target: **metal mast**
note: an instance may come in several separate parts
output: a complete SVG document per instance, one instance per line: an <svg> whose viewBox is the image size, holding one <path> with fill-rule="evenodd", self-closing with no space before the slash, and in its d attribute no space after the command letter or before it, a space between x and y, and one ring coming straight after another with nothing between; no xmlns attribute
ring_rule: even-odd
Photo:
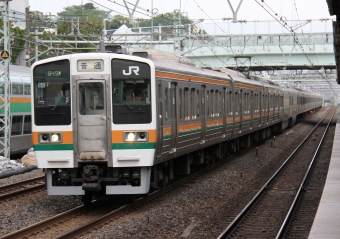
<svg viewBox="0 0 340 239"><path fill-rule="evenodd" d="M231 0L227 0L231 9L233 13L233 22L236 23L237 21L237 14L241 5L243 1L244 0L240 0L240 2L236 10L236 12L234 9L230 1Z"/></svg>
<svg viewBox="0 0 340 239"><path fill-rule="evenodd" d="M4 31L0 30L3 34L4 49L1 53L1 57L3 58L2 63L4 66L4 73L0 76L1 78L0 89L4 86L4 90L3 94L0 94L0 112L4 112L4 117L0 117L0 132L4 137L2 142L0 139L0 144L4 147L0 150L0 154L3 154L5 158L10 158L10 91L9 74L10 56L9 51L10 53L9 29L9 21L8 17L9 15L8 11L9 7L9 1L13 0L1 0L0 2L3 2L3 5L1 11L3 19L3 23L4 25L3 30Z"/></svg>
<svg viewBox="0 0 340 239"><path fill-rule="evenodd" d="M129 15L130 23L131 24L133 24L133 27L136 27L136 21L134 21L133 16L135 12L140 0L137 0L131 12L130 9L127 5L127 4L126 0L123 0L124 3Z"/></svg>

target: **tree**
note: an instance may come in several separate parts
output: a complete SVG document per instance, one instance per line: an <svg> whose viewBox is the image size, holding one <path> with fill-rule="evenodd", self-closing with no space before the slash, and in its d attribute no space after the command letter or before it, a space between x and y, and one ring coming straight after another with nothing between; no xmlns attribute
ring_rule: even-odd
<svg viewBox="0 0 340 239"><path fill-rule="evenodd" d="M26 42L25 37L26 32L25 31L24 29L20 29L20 28L16 26L16 27L11 26L10 31L12 38L10 43L11 53L11 63L15 64L17 59L24 48Z"/></svg>
<svg viewBox="0 0 340 239"><path fill-rule="evenodd" d="M83 7L84 10L95 10L96 9L92 3L86 3Z"/></svg>
<svg viewBox="0 0 340 239"><path fill-rule="evenodd" d="M57 13L61 22L58 25L58 34L70 34L72 27L72 22L77 24L79 18L79 26L81 34L88 35L98 35L102 33L103 27L103 19L110 17L108 12L94 8L93 4L88 3L83 6L79 5L75 5L68 7L64 8L64 11Z"/></svg>
<svg viewBox="0 0 340 239"><path fill-rule="evenodd" d="M133 24L129 23L129 18L125 17L121 15L115 15L111 20L106 22L106 29L116 29L120 28L122 24L124 24L129 27L131 28Z"/></svg>
<svg viewBox="0 0 340 239"><path fill-rule="evenodd" d="M153 25L156 26L167 26L174 25L174 14L172 13L167 13L163 14L159 14L153 18ZM181 24L183 25L194 24L193 21L182 15L181 16ZM149 20L142 20L139 24L140 27L150 27L151 25L151 20L147 19Z"/></svg>
<svg viewBox="0 0 340 239"><path fill-rule="evenodd" d="M11 55L10 60L11 58L11 63L14 64L16 63L17 59L24 48L26 42L25 37L25 30L23 29L18 28L20 27L14 26L11 22L10 27L10 36L11 34L10 41L10 51ZM0 28L2 29L4 28L3 21L3 20L0 13ZM0 36L3 37L3 35L1 32ZM3 48L3 42L1 45L2 45Z"/></svg>

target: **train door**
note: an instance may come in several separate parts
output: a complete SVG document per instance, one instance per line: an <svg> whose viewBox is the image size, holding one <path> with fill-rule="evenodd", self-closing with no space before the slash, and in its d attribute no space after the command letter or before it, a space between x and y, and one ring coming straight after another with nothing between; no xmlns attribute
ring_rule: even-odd
<svg viewBox="0 0 340 239"><path fill-rule="evenodd" d="M111 139L111 125L108 120L108 105L106 99L107 96L105 80L78 80L76 86L77 89L76 94L77 100L74 108L76 109L75 115L77 116L75 126L76 133L74 137L76 137L76 153L79 157L80 160L102 160L107 159L107 156L110 151Z"/></svg>
<svg viewBox="0 0 340 239"><path fill-rule="evenodd" d="M173 81L170 85L170 101L171 99L170 106L170 112L171 130L171 134L170 151L168 152L172 153L176 151L176 147L177 137L178 136L177 132L178 128L177 115L177 96L176 92L177 90L176 83L173 83Z"/></svg>
<svg viewBox="0 0 340 239"><path fill-rule="evenodd" d="M201 105L201 137L201 143L203 144L205 142L206 128L206 116L205 111L206 113L205 104L205 86L202 85L201 88L201 96L200 94L201 100L200 99Z"/></svg>

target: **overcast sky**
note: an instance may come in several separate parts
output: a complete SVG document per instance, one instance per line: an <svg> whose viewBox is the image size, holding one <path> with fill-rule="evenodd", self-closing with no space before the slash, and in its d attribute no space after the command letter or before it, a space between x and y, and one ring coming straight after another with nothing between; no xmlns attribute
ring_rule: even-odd
<svg viewBox="0 0 340 239"><path fill-rule="evenodd" d="M232 13L227 0L140 0L139 5L138 6L145 9L150 9L153 1L153 8L158 10L158 13L172 12L176 8L188 13L189 18L194 19L203 19L207 20L210 18L220 22L223 18L232 17ZM274 11L288 20L295 20L299 18L300 20L311 19L331 18L330 17L326 0L265 0L265 3ZM50 13L54 16L68 6L85 4L92 1L86 0L59 0L55 1L49 0L29 0L30 10L38 10L45 13ZM243 0L243 2L238 13L238 20L245 20L249 21L260 20L272 20L273 18L254 0ZM107 0L92 0L108 8L106 8L102 7L94 3L95 6L103 10L111 9L124 14L129 15L126 9L117 5L119 4L123 5L123 0L115 0L116 4ZM145 18L149 18L143 14L148 14L141 9L137 9L142 13L135 13L134 17ZM241 0L231 0L235 10ZM136 0L128 0L132 4L136 3ZM119 14L112 11L112 15Z"/></svg>

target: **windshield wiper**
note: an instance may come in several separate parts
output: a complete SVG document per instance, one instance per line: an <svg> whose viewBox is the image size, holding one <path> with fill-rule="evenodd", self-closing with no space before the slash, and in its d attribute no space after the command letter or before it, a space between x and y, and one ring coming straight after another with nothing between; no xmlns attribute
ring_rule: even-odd
<svg viewBox="0 0 340 239"><path fill-rule="evenodd" d="M53 111L60 105L57 104L53 107L52 111Z"/></svg>
<svg viewBox="0 0 340 239"><path fill-rule="evenodd" d="M133 110L133 107L132 107L127 104L124 105L130 110Z"/></svg>
<svg viewBox="0 0 340 239"><path fill-rule="evenodd" d="M55 105L52 110L53 111L60 105L61 101L61 99L59 99L59 100Z"/></svg>

